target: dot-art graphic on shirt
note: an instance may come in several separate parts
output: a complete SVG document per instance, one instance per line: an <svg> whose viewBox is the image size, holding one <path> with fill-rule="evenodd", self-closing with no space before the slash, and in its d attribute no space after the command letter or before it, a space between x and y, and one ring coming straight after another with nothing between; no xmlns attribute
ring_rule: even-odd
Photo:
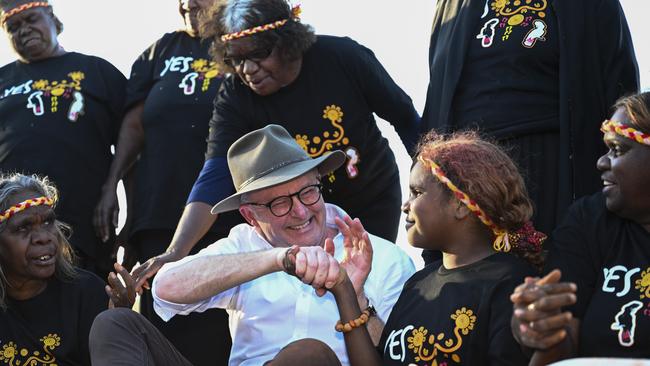
<svg viewBox="0 0 650 366"><path fill-rule="evenodd" d="M345 135L345 130L342 125L344 113L341 107L333 104L326 106L323 112L322 118L330 121L330 125L334 127L334 131L328 130L323 131L321 135L311 137L306 134L297 134L295 137L296 142L307 152L310 157L315 158L320 156L324 153L331 150L342 146L348 146L349 140ZM334 174L330 173L328 177L330 182L335 182ZM354 171L355 177L358 173L358 169L354 166ZM357 160L359 158L357 149Z"/></svg>
<svg viewBox="0 0 650 366"><path fill-rule="evenodd" d="M643 307L643 303L637 300L633 300L622 306L620 311L615 315L614 320L610 327L613 330L617 332L618 340L620 345L626 347L630 347L634 345L634 341L637 319L637 312Z"/></svg>
<svg viewBox="0 0 650 366"><path fill-rule="evenodd" d="M482 25L475 38L480 40L482 48L492 47L494 39L499 39L504 42L509 40L513 32L514 27L521 27L528 30L521 41L522 46L526 48L532 48L536 45L538 41L546 41L547 25L542 19L546 17L545 11L548 6L547 0L486 0L485 9L481 19L489 18Z"/></svg>
<svg viewBox="0 0 650 366"><path fill-rule="evenodd" d="M46 365L57 366L56 357L50 352L61 344L61 338L56 334L49 334L40 339L40 341L43 345L43 353L39 350L35 350L31 352L27 349L19 346L13 341L3 344L0 350L0 363L12 366L37 366Z"/></svg>
<svg viewBox="0 0 650 366"><path fill-rule="evenodd" d="M220 71L215 62L202 59L193 60L190 66L193 71L184 76L179 86L183 91L185 95L192 95L196 91L196 82L201 82L201 91L204 92L208 91L212 79L220 75Z"/></svg>
<svg viewBox="0 0 650 366"><path fill-rule="evenodd" d="M28 96L27 101L26 108L31 109L35 116L41 116L47 111L44 102L45 98L50 98L50 113L56 113L59 109L59 98L63 98L70 101L70 105L67 112L67 117L71 122L76 122L80 116L84 114L84 108L85 104L82 90L81 81L85 79L85 74L80 71L76 71L66 74L70 79L66 79L59 81L52 81L41 79L36 81L31 85L34 91Z"/></svg>
<svg viewBox="0 0 650 366"><path fill-rule="evenodd" d="M641 277L635 281L635 288L641 292L640 299L646 298L650 299L650 266L647 269L641 272Z"/></svg>
<svg viewBox="0 0 650 366"><path fill-rule="evenodd" d="M449 317L456 323L453 331L454 337L450 338L446 338L444 332L438 333L430 333L425 327L420 327L412 330L412 336L407 337L408 349L412 350L415 362L427 362L431 361L431 366L438 366L440 365L436 359L437 355L442 355L445 359L449 359L455 363L461 363L460 357L456 352L462 347L463 341L463 336L468 335L473 328L477 318L472 310L464 307L457 310Z"/></svg>

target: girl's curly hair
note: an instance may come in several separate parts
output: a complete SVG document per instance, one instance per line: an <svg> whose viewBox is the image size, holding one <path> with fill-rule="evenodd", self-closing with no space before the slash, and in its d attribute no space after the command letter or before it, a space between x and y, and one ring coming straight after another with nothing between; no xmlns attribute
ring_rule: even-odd
<svg viewBox="0 0 650 366"><path fill-rule="evenodd" d="M416 156L421 156L438 164L447 177L462 191L474 200L491 220L500 228L512 233L529 233L521 236L520 245L512 245L512 252L533 264L536 268L541 269L543 259L540 245L529 245L526 241L532 235L543 235L535 231L531 232L528 224L533 214L533 206L526 189L524 181L514 161L497 145L480 137L476 132L460 132L443 135L431 131L423 137L419 143ZM454 198L454 194L440 181L449 199Z"/></svg>

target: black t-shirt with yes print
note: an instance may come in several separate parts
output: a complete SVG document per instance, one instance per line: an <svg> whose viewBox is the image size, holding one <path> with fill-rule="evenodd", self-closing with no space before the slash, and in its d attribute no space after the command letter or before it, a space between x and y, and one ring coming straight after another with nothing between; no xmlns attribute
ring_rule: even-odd
<svg viewBox="0 0 650 366"><path fill-rule="evenodd" d="M559 268L562 272L562 280L575 282L577 286L577 304L569 309L580 320L579 341L579 356L650 358L650 281L650 233L638 224L620 217L607 210L603 194L599 193L579 200L571 206L562 224L555 230L549 243L549 255L546 266L548 270Z"/></svg>
<svg viewBox="0 0 650 366"><path fill-rule="evenodd" d="M0 169L2 173L17 172L32 174L46 175L55 183L60 192L60 199L56 211L59 219L73 226L73 234L70 240L74 247L81 250L90 257L96 257L99 246L104 245L95 234L92 222L93 212L98 200L112 160L111 145L115 142L123 116L124 91L126 80L122 73L102 58L71 52L60 56L27 64L16 61L0 68Z"/></svg>
<svg viewBox="0 0 650 366"><path fill-rule="evenodd" d="M62 281L52 277L44 291L31 299L20 301L9 298L7 311L0 310L0 365L48 365L55 364L61 366L90 366L90 358L88 346L88 339L92 322L99 313L107 308L108 298L104 290L104 282L92 273L79 269L77 277L69 281Z"/></svg>
<svg viewBox="0 0 650 366"><path fill-rule="evenodd" d="M405 284L401 294L385 326L378 348L383 358L383 365L526 365L528 361L513 337L510 327L512 304L509 298L515 287L523 281L525 276L535 276L534 268L512 254L497 253L470 265L450 270L443 267L441 261L431 264L413 275Z"/></svg>
<svg viewBox="0 0 650 366"><path fill-rule="evenodd" d="M190 36L185 30L166 34L143 52L133 64L127 88L127 109L139 102L144 102L142 121L145 137L144 148L136 167L136 193L133 200L135 216L131 232L150 229L174 229L183 211L189 193L204 161L208 131L214 99L224 77L209 55L209 42ZM226 234L231 227L239 223L238 214L223 214L211 229Z"/></svg>

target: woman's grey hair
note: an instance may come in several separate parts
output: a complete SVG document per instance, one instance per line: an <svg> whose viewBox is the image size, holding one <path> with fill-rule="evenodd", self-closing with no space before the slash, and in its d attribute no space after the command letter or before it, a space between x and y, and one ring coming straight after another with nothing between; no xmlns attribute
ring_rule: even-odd
<svg viewBox="0 0 650 366"><path fill-rule="evenodd" d="M64 29L63 23L61 21L54 13L52 6L51 6L49 7L48 8L48 12L52 17L55 27L57 34L58 35L62 33Z"/></svg>
<svg viewBox="0 0 650 366"><path fill-rule="evenodd" d="M58 197L58 191L52 182L46 177L40 177L36 175L26 175L15 173L14 174L4 175L0 177L0 213L4 212L14 203L12 198L16 195L25 192L32 192L39 196L44 196L52 198L55 206L56 204ZM72 233L70 226L55 219L56 234L57 238L57 248L55 268L55 276L62 280L70 280L76 276L76 271L74 265L75 258L74 251L66 238ZM10 286L3 271L3 264L0 260L0 309L6 309L7 306L6 301L7 287ZM0 222L0 236L3 233L7 225L7 221ZM3 249L1 239L0 241L0 253Z"/></svg>
<svg viewBox="0 0 650 366"><path fill-rule="evenodd" d="M301 57L313 44L316 40L313 28L293 19L292 6L285 0L217 0L210 8L199 14L200 30L201 37L212 42L211 53L215 61L222 67L232 71L230 67L222 62L226 52L227 44L220 39L222 35L271 23L279 20L290 19L284 25L272 30L260 32L246 38L252 39L258 48L276 46L283 60L292 61Z"/></svg>

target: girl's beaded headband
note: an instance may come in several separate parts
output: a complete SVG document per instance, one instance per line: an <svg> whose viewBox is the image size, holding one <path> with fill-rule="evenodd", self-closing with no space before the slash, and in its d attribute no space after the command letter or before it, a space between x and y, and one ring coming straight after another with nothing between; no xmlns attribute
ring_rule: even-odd
<svg viewBox="0 0 650 366"><path fill-rule="evenodd" d="M511 244L510 246L508 231L500 228L490 219L475 201L471 199L468 195L461 190L450 180L447 177L440 167L433 161L420 156L419 159L425 166L429 166L433 175L450 189L456 198L466 205L468 209L476 215L482 223L491 229L495 236L495 239L493 243L493 248L497 251L509 252L511 249Z"/></svg>

